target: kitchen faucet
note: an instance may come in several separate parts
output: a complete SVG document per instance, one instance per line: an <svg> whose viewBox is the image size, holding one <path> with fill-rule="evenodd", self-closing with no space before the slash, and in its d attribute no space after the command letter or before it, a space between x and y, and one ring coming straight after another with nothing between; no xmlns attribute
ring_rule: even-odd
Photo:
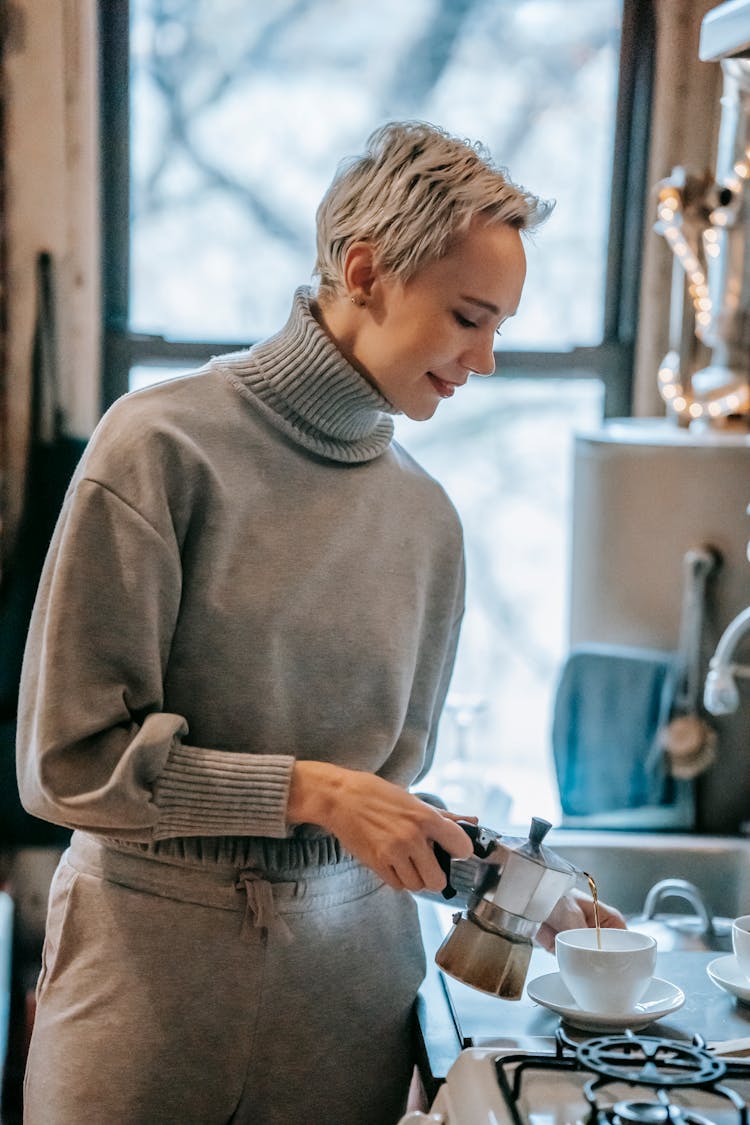
<svg viewBox="0 0 750 1125"><path fill-rule="evenodd" d="M734 713L739 707L740 700L736 677L750 677L750 665L733 663L732 657L742 637L750 631L750 605L735 616L723 632L709 665L704 692L704 705L707 711L715 715L724 715ZM747 554L750 562L750 542L748 542ZM747 512L750 516L750 505Z"/></svg>

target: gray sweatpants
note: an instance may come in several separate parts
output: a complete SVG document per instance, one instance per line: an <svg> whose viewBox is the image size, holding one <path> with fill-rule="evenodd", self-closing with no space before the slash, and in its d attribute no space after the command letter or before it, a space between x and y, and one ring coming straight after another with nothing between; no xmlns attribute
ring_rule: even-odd
<svg viewBox="0 0 750 1125"><path fill-rule="evenodd" d="M333 840L237 841L221 854L154 857L134 849L121 849L77 832L53 879L35 1022L26 1074L24 1119L27 1125L358 1125L394 1125L403 1110L412 1067L411 1009L425 966L414 903L409 894L392 891L350 857L340 856Z"/></svg>

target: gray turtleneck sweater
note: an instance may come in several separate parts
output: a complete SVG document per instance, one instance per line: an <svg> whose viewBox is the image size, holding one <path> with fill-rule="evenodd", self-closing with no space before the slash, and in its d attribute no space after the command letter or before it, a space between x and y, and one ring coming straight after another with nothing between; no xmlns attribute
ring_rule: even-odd
<svg viewBox="0 0 750 1125"><path fill-rule="evenodd" d="M430 764L438 720L452 668L463 603L463 560L460 521L443 491L393 439L389 403L348 364L310 313L308 290L298 290L289 322L279 334L252 349L214 360L195 374L124 396L108 411L96 429L68 492L44 570L28 638L21 688L18 743L19 784L24 805L39 817L113 838L147 843L179 837L288 836L286 805L294 759L316 759L374 773L408 787Z"/></svg>

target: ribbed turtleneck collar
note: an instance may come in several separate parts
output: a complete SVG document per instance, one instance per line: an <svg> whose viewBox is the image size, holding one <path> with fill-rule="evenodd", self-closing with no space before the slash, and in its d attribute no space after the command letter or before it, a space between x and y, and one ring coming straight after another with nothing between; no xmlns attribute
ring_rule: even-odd
<svg viewBox="0 0 750 1125"><path fill-rule="evenodd" d="M307 449L333 460L351 463L365 462L382 454L390 444L393 433L392 406L344 357L314 317L310 307L311 291L307 286L296 290L289 320L279 333L247 350L215 358L213 363L241 393L252 400L270 422Z"/></svg>

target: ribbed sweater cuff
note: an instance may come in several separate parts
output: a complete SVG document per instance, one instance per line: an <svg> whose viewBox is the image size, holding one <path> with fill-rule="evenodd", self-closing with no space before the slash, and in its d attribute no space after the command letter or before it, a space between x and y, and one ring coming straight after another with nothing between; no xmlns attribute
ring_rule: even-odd
<svg viewBox="0 0 750 1125"><path fill-rule="evenodd" d="M295 760L292 756L243 754L204 749L182 744L173 748L155 786L154 799L160 813L153 835L155 840L179 836L216 836L233 835L284 838L288 833L286 814L291 776Z"/></svg>

